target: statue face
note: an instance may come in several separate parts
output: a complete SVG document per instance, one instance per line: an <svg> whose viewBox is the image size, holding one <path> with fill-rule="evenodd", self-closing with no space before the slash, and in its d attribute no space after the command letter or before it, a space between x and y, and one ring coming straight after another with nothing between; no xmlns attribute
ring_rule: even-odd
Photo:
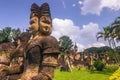
<svg viewBox="0 0 120 80"><path fill-rule="evenodd" d="M39 27L38 21L38 17L35 16L30 19L30 24L29 29L31 34L35 35L38 31Z"/></svg>
<svg viewBox="0 0 120 80"><path fill-rule="evenodd" d="M46 35L50 35L52 31L52 21L50 17L48 16L42 16L40 19L40 30L41 34Z"/></svg>

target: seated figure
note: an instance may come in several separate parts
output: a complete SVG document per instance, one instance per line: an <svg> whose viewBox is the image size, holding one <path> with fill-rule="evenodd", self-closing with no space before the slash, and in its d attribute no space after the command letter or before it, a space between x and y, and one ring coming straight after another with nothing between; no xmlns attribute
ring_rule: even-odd
<svg viewBox="0 0 120 80"><path fill-rule="evenodd" d="M18 37L16 41L17 41L17 45L16 49L12 50L11 51L8 56L7 58L7 62L0 62L2 65L0 67L0 80L16 80L21 77L20 76L19 74L22 73L23 69L23 65L24 51L24 47L26 43L29 39L30 38L30 34L27 32L25 32L23 33Z"/></svg>

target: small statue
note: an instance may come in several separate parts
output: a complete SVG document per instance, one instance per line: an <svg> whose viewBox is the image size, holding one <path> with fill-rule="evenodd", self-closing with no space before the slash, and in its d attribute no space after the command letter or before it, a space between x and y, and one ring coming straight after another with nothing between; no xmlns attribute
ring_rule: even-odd
<svg viewBox="0 0 120 80"><path fill-rule="evenodd" d="M26 51L24 63L25 63L24 66L24 71L22 75L21 80L52 80L54 76L54 71L56 67L58 64L57 65L57 60L59 52L59 49L57 40L52 36L50 36L50 35L52 31L52 21L49 7L48 3L44 3L39 7L37 4L33 3L31 7L30 21L29 32L31 33L32 37L27 44L26 48L25 52Z"/></svg>

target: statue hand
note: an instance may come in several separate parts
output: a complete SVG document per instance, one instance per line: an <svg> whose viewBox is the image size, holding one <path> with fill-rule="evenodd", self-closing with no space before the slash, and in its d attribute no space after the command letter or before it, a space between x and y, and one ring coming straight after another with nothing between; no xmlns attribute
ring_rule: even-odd
<svg viewBox="0 0 120 80"><path fill-rule="evenodd" d="M0 69L0 71L4 72L8 70L8 66L1 66Z"/></svg>

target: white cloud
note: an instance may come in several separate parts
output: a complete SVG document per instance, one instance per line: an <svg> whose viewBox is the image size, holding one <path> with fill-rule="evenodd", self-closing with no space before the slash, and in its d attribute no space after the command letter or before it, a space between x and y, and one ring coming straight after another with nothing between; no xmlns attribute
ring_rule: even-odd
<svg viewBox="0 0 120 80"><path fill-rule="evenodd" d="M109 9L117 11L118 10L120 10L120 3L119 5L120 1L120 0L83 0L83 2L81 2L82 3L81 12L84 16L85 15L89 13L93 14L100 15L101 11L105 8L109 8ZM78 3L80 4L80 1Z"/></svg>
<svg viewBox="0 0 120 80"><path fill-rule="evenodd" d="M116 10L114 11L120 10L120 0L102 0L102 5L103 9L105 7L112 9L110 10Z"/></svg>
<svg viewBox="0 0 120 80"><path fill-rule="evenodd" d="M79 53L80 51L84 51L85 48L87 48L83 45L79 43L77 43Z"/></svg>
<svg viewBox="0 0 120 80"><path fill-rule="evenodd" d="M88 13L100 15L100 11L102 10L101 4L101 0L84 0L83 3L83 7L81 7L82 14L86 15Z"/></svg>
<svg viewBox="0 0 120 80"><path fill-rule="evenodd" d="M91 46L97 46L95 47L99 46L103 46L104 44L99 42L99 44L96 40L96 34L99 30L99 28L98 24L90 22L89 24L85 25L84 24L82 29L80 29L80 27L75 25L73 21L69 19L62 19L54 18L53 21L53 30L52 35L56 37L58 40L61 36L65 35L69 36L75 44L75 42L76 42L79 48L79 51L84 51L82 50Z"/></svg>
<svg viewBox="0 0 120 80"><path fill-rule="evenodd" d="M95 42L96 40L96 34L99 30L100 32L98 24L90 22L89 24L85 25L83 25L83 29L80 31L80 35L83 40L84 38L84 41L91 42Z"/></svg>
<svg viewBox="0 0 120 80"><path fill-rule="evenodd" d="M82 2L82 1L78 1L78 2L81 6Z"/></svg>
<svg viewBox="0 0 120 80"><path fill-rule="evenodd" d="M77 5L75 4L71 5L74 7Z"/></svg>
<svg viewBox="0 0 120 80"><path fill-rule="evenodd" d="M62 19L54 18L53 21L53 29L54 29L52 33L52 35L54 35L58 40L59 38L60 37L64 35L68 35L73 41L73 42L77 42L75 41L79 38L80 32L80 28L79 27L74 25L73 21L69 19Z"/></svg>

